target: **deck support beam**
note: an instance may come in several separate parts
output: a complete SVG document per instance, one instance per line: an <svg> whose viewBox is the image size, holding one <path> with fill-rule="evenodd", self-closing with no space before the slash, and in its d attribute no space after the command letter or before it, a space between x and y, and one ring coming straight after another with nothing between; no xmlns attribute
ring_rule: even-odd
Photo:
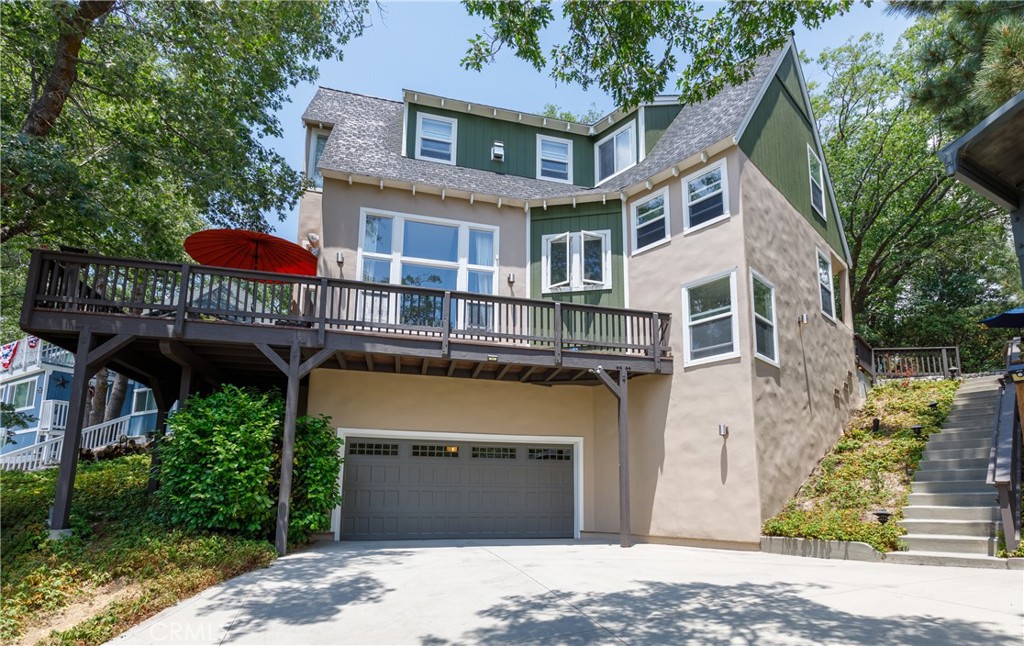
<svg viewBox="0 0 1024 646"><path fill-rule="evenodd" d="M631 547L630 504L628 427L628 370L623 366L618 366L618 380L613 380L600 366L592 371L618 400L618 435L619 445L618 449L619 467L620 547Z"/></svg>
<svg viewBox="0 0 1024 646"><path fill-rule="evenodd" d="M151 449L151 462L147 487L147 493L154 493L159 487L160 480L159 473L161 462L159 451L160 443L165 434L165 427L170 406L169 395L170 390L162 383L157 381L153 381L150 385L157 408L156 420Z"/></svg>

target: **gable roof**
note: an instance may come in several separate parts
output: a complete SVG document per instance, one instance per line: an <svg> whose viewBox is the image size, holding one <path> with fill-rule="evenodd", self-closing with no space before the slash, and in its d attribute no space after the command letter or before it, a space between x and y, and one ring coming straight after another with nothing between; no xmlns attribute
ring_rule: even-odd
<svg viewBox="0 0 1024 646"><path fill-rule="evenodd" d="M576 197L597 199L606 194L632 191L635 186L671 169L682 160L736 134L787 47L778 52L759 58L755 63L752 77L742 85L726 87L712 99L696 104L684 106L647 156L640 162L595 188L585 187L414 159L402 155L404 143L404 103L320 87L303 115L304 122L334 126L317 167L327 175L354 176L429 186L468 193L510 198L525 201Z"/></svg>

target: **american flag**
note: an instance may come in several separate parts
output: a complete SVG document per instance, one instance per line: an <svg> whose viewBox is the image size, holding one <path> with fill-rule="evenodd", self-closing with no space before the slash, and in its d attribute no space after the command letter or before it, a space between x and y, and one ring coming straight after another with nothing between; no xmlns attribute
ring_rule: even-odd
<svg viewBox="0 0 1024 646"><path fill-rule="evenodd" d="M15 356L19 342L15 341L10 343L0 346L0 365L4 369L9 368Z"/></svg>

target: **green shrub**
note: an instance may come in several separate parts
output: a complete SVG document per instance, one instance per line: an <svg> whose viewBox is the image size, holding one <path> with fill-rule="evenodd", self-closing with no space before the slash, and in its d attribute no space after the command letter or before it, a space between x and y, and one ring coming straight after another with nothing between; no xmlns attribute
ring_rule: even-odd
<svg viewBox="0 0 1024 646"><path fill-rule="evenodd" d="M170 418L173 435L164 440L160 448L162 461L160 497L165 502L171 523L193 529L226 530L243 536L265 538L273 536L278 495L284 407L281 397L276 392L261 393L228 385L208 397L190 397L188 407ZM327 417L305 417L297 419L289 527L289 537L292 542L306 542L314 532L326 529L330 510L341 503L337 480L341 462L339 451L341 443Z"/></svg>

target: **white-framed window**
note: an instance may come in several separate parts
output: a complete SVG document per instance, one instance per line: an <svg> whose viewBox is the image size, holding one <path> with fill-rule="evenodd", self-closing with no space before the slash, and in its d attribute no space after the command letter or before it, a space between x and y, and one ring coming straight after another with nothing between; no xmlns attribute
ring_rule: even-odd
<svg viewBox="0 0 1024 646"><path fill-rule="evenodd" d="M751 269L751 281L753 308L753 323L755 346L755 356L778 366L778 349L775 296L775 287L771 282L757 271Z"/></svg>
<svg viewBox="0 0 1024 646"><path fill-rule="evenodd" d="M310 179L317 188L323 188L323 178L317 166L322 155L330 134L329 130L319 128L309 127L309 153L307 161L307 178Z"/></svg>
<svg viewBox="0 0 1024 646"><path fill-rule="evenodd" d="M725 161L721 160L711 167L692 174L683 179L684 211L684 233L702 228L729 217L727 174Z"/></svg>
<svg viewBox="0 0 1024 646"><path fill-rule="evenodd" d="M440 162L454 165L456 161L457 119L427 114L419 112L417 118L416 159Z"/></svg>
<svg viewBox="0 0 1024 646"><path fill-rule="evenodd" d="M611 268L611 230L569 232L542 236L542 293L552 293L591 290L608 289L612 287Z"/></svg>
<svg viewBox="0 0 1024 646"><path fill-rule="evenodd" d="M600 140L595 145L595 173L598 184L632 166L636 163L636 131L635 122L631 122Z"/></svg>
<svg viewBox="0 0 1024 646"><path fill-rule="evenodd" d="M821 310L830 320L835 318L833 277L832 270L831 255L818 249L816 251Z"/></svg>
<svg viewBox="0 0 1024 646"><path fill-rule="evenodd" d="M669 239L670 235L669 224L669 201L668 188L665 187L642 200L631 204L632 242L633 253L637 253Z"/></svg>
<svg viewBox="0 0 1024 646"><path fill-rule="evenodd" d="M543 179L571 184L573 180L572 153L572 141L568 139L557 138L545 135L539 134L536 137L537 155L536 166L536 175L538 179Z"/></svg>
<svg viewBox="0 0 1024 646"><path fill-rule="evenodd" d="M31 379L8 385L6 391L7 403L11 404L15 410L25 410L33 408L35 403L36 385L36 378Z"/></svg>
<svg viewBox="0 0 1024 646"><path fill-rule="evenodd" d="M736 302L736 270L726 272L698 280L683 286L684 365L695 365L732 358L739 356L738 321Z"/></svg>
<svg viewBox="0 0 1024 646"><path fill-rule="evenodd" d="M820 160L811 146L808 144L808 164L810 185L811 203L812 207L816 213L824 219L826 218L824 205L823 182L823 166Z"/></svg>
<svg viewBox="0 0 1024 646"><path fill-rule="evenodd" d="M148 388L138 388L133 393L132 414L152 412L157 410L154 396L152 390Z"/></svg>

